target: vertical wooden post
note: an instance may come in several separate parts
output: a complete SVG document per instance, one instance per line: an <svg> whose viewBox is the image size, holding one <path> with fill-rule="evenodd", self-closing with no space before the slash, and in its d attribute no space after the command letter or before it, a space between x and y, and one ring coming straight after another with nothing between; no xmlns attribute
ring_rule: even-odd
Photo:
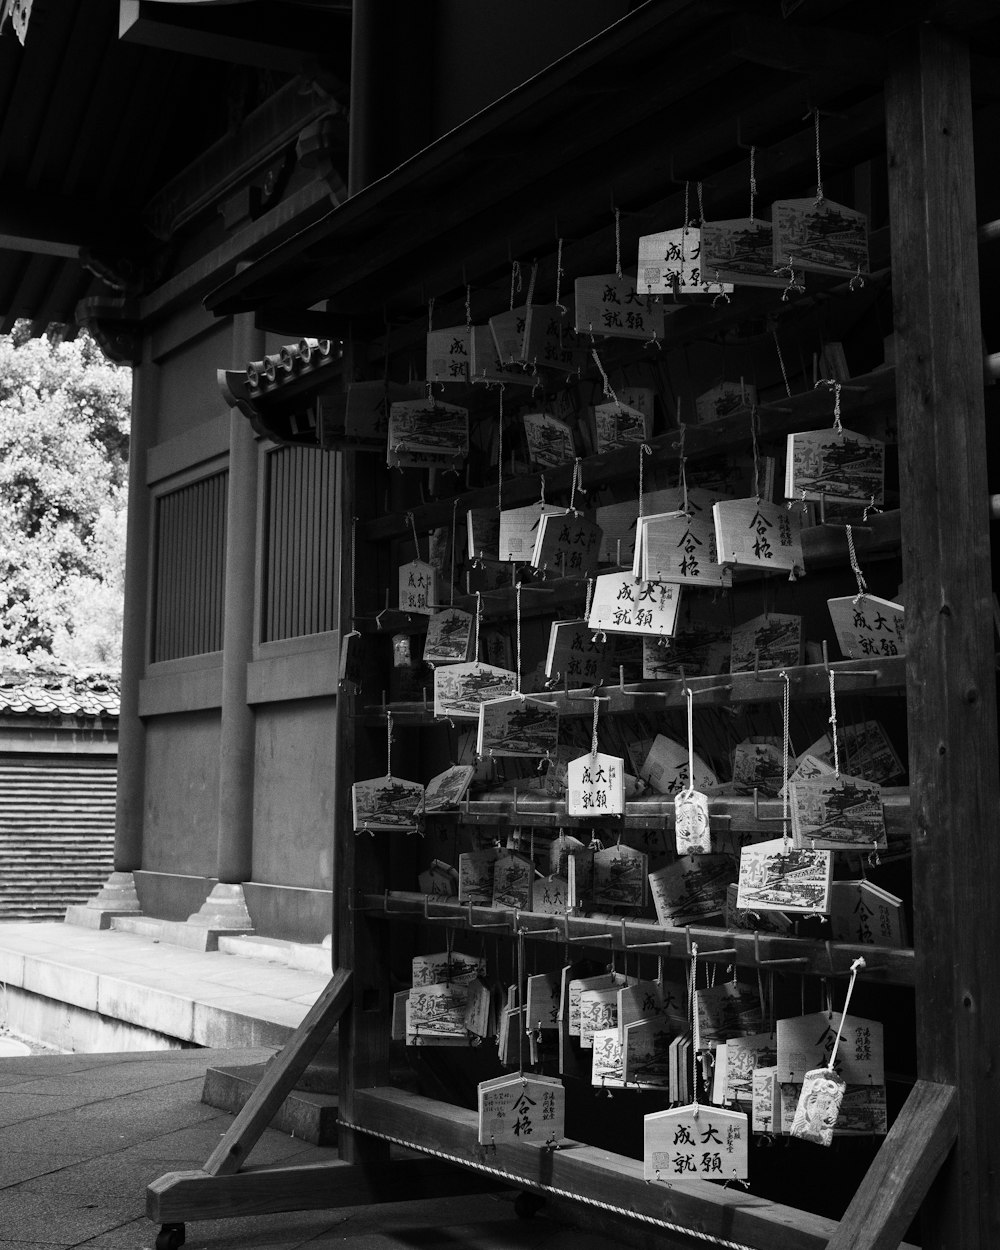
<svg viewBox="0 0 1000 1250"><path fill-rule="evenodd" d="M252 850L254 751L254 712L247 702L247 664L252 660L255 598L258 452L256 439L245 417L234 407L230 415L230 455L226 546L224 634L222 665L222 687L217 874L220 884L239 885L253 876ZM241 366L263 354L265 343L264 333L255 328L251 314L240 314L234 324L234 356Z"/></svg>
<svg viewBox="0 0 1000 1250"><path fill-rule="evenodd" d="M142 866L145 750L145 724L138 712L138 690L145 670L148 623L148 579L152 559L150 549L153 503L146 481L146 456L154 437L157 376L147 337L143 345L143 358L133 372L124 610L123 621L121 694L114 864L116 873L130 874Z"/></svg>
<svg viewBox="0 0 1000 1250"><path fill-rule="evenodd" d="M339 1110L338 1149L341 1160L362 1167L368 1175L376 1175L387 1167L389 1155L387 1143L354 1132L348 1127L355 1118L355 1090L387 1083L389 1075L391 980L387 956L388 940L387 926L371 924L363 911L354 910L364 892L381 893L385 887L385 836L354 835L351 785L358 775L357 752L352 718L356 696L342 690L338 696L335 792L338 797L335 836L334 899L335 965L354 972L352 1007L341 1023L339 1038ZM340 452L338 482L338 510L340 566L340 637L351 629L351 566L352 518L359 512L366 516L372 508L370 475L364 472L355 453ZM359 560L358 582L372 575ZM371 698L370 691L357 698Z"/></svg>
<svg viewBox="0 0 1000 1250"><path fill-rule="evenodd" d="M925 23L895 35L885 92L896 344L904 584L907 613L907 666L919 1077L957 1087L960 1101L957 1145L925 1207L925 1246L983 1250L1000 1245L1000 1070L1000 904L1000 816L993 633L969 53L963 39Z"/></svg>

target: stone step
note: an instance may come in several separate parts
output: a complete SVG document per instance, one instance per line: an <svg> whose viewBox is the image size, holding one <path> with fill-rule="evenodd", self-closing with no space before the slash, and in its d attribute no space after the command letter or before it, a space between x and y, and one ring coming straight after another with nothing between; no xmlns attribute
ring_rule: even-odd
<svg viewBox="0 0 1000 1250"><path fill-rule="evenodd" d="M234 956L280 963L289 967L330 975L332 954L330 945L302 943L259 935L220 936L218 950Z"/></svg>
<svg viewBox="0 0 1000 1250"><path fill-rule="evenodd" d="M117 774L113 769L67 769L55 768L0 768L0 784L13 786L26 782L36 783L43 780L55 784L83 784L89 786L106 786L114 784Z"/></svg>
<svg viewBox="0 0 1000 1250"><path fill-rule="evenodd" d="M15 816L19 819L23 817L35 818L50 813L59 817L75 813L100 815L105 818L113 818L115 807L115 801L91 800L84 796L75 796L73 801L53 801L48 798L40 799L33 803L14 802L0 790L0 801L5 822L12 824Z"/></svg>
<svg viewBox="0 0 1000 1250"><path fill-rule="evenodd" d="M0 889L5 883L15 880L32 880L38 878L57 878L61 875L65 876L76 877L82 874L92 877L101 873L107 864L112 863L113 855L88 859L64 862L54 861L32 864L20 864L15 867L4 865L0 868Z"/></svg>
<svg viewBox="0 0 1000 1250"><path fill-rule="evenodd" d="M114 853L115 846L114 839L108 838L94 841L92 845L64 846L41 846L25 850L23 843L16 851L10 849L0 850L0 876L13 868L31 868L31 864L62 864L85 863L96 860L106 860L110 854Z"/></svg>
<svg viewBox="0 0 1000 1250"><path fill-rule="evenodd" d="M72 828L65 828L49 826L44 828L24 830L20 837L8 831L0 838L0 848L6 853L14 853L17 849L27 854L49 848L55 849L88 843L100 845L113 843L113 829L107 825L95 828L75 823Z"/></svg>
<svg viewBox="0 0 1000 1250"><path fill-rule="evenodd" d="M41 869L52 871L65 867L94 869L96 865L106 863L113 855L113 844L100 848L95 848L91 851L79 849L70 849L64 852L56 851L36 855L4 856L0 857L0 880L13 873L22 874Z"/></svg>
<svg viewBox="0 0 1000 1250"><path fill-rule="evenodd" d="M331 1069L329 1093L297 1087L288 1095L271 1120L271 1127L317 1145L332 1146L337 1145L338 1099L336 1095L337 1069ZM206 1105L237 1114L253 1094L266 1070L267 1064L210 1067L206 1072L202 1100Z"/></svg>
<svg viewBox="0 0 1000 1250"><path fill-rule="evenodd" d="M95 859L63 864L49 863L42 865L26 866L22 865L15 871L8 870L6 866L0 867L0 890L13 883L30 883L57 880L61 878L71 880L99 878L112 870L107 866L113 862L113 857L109 856L103 859Z"/></svg>
<svg viewBox="0 0 1000 1250"><path fill-rule="evenodd" d="M88 764L71 764L63 762L42 763L13 763L8 759L0 763L0 777L9 776L39 775L74 776L115 776L117 771L117 765L107 762Z"/></svg>
<svg viewBox="0 0 1000 1250"><path fill-rule="evenodd" d="M14 857L28 858L46 854L71 854L93 848L103 850L114 845L114 838L110 831L77 830L74 834L63 834L58 831L49 830L36 835L30 833L19 839L0 842L0 866Z"/></svg>
<svg viewBox="0 0 1000 1250"><path fill-rule="evenodd" d="M114 779L94 781L87 778L61 778L39 777L38 778L0 779L0 789L5 794L19 797L36 795L43 790L58 796L77 793L91 794L104 798L114 794L116 786Z"/></svg>
<svg viewBox="0 0 1000 1250"><path fill-rule="evenodd" d="M26 821L34 822L52 820L62 823L76 819L98 820L104 823L114 823L115 804L90 803L82 800L71 804L61 804L49 802L39 803L33 807L9 803L0 795L3 814L0 818L0 828L15 831Z"/></svg>
<svg viewBox="0 0 1000 1250"><path fill-rule="evenodd" d="M57 812L78 811L113 812L115 807L114 796L85 796L76 791L72 795L56 796L50 794L14 797L0 789L3 800L5 815L25 813L29 814L51 810Z"/></svg>
<svg viewBox="0 0 1000 1250"><path fill-rule="evenodd" d="M29 889L5 891L0 897L0 906L6 907L29 905L35 907L44 905L63 910L72 903L86 903L101 888L101 883L96 881L89 883L54 883L42 892Z"/></svg>
<svg viewBox="0 0 1000 1250"><path fill-rule="evenodd" d="M110 874L97 866L89 866L85 872L56 874L50 873L34 876L26 874L22 877L15 878L5 874L0 882L0 896L8 895L14 892L26 892L34 894L45 893L54 887L65 888L82 888L95 882L100 883Z"/></svg>
<svg viewBox="0 0 1000 1250"><path fill-rule="evenodd" d="M14 875L23 876L42 871L49 874L63 870L96 872L103 865L113 859L113 846L109 844L106 848L99 848L92 853L71 852L64 854L55 854L24 857L0 857L0 883Z"/></svg>
<svg viewBox="0 0 1000 1250"><path fill-rule="evenodd" d="M34 832L27 836L20 837L9 833L0 836L0 852L13 855L19 852L26 855L50 852L61 852L108 846L112 846L114 842L113 833L109 831L104 833L87 830L76 833L57 830L49 832Z"/></svg>

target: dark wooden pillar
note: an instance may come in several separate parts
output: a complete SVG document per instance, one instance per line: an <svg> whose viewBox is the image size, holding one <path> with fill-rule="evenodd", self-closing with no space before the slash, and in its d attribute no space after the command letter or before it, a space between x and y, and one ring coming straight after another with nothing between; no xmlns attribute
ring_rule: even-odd
<svg viewBox="0 0 1000 1250"><path fill-rule="evenodd" d="M924 23L895 36L885 91L895 317L910 750L919 1076L958 1087L960 1125L957 1145L925 1207L924 1245L940 1250L986 1250L1000 1245L1000 962L1000 811L981 338L980 328L969 51L962 38Z"/></svg>
<svg viewBox="0 0 1000 1250"><path fill-rule="evenodd" d="M251 878L255 716L247 701L247 665L252 659L255 598L258 446L248 420L235 408L231 409L231 424L226 549L224 636L223 641L217 874L220 884L238 885ZM234 328L234 351L239 367L264 355L264 335L254 327L251 314L237 316Z"/></svg>
<svg viewBox="0 0 1000 1250"><path fill-rule="evenodd" d="M152 439L155 417L157 366L151 362L148 340L144 344L143 360L133 369L128 500L122 646L121 697L119 729L114 866L117 873L130 873L142 867L145 752L145 725L138 712L140 682L144 674L147 647L151 521L152 501L146 482L146 454Z"/></svg>

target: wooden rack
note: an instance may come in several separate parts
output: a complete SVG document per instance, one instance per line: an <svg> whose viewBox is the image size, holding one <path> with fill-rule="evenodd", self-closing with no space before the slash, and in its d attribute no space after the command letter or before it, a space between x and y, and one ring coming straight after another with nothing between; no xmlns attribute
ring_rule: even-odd
<svg viewBox="0 0 1000 1250"><path fill-rule="evenodd" d="M391 705L342 695L337 771L344 805L337 821L337 974L203 1171L166 1176L151 1190L150 1215L168 1222L216 1212L225 1200L248 1210L284 1210L384 1197L387 1177L402 1190L404 1165L389 1162L392 1144L420 1150L430 1162L460 1165L445 1176L501 1181L544 1196L572 1197L594 1216L645 1222L655 1227L664 1247L690 1246L692 1238L768 1250L885 1250L900 1244L926 1196L923 1245L988 1250L1000 1240L994 1140L1000 1105L988 1073L996 1063L1000 986L994 953L1000 943L1000 814L982 361L976 244L969 30L976 22L975 5L929 6L957 30L916 22L857 45L883 66L849 107L855 133L838 148L846 163L872 155L872 117L884 107L888 178L897 365L854 380L843 404L845 423L895 406L900 442L901 505L859 534L858 553L873 556L901 548L908 606L906 657L802 666L789 674L795 696L822 697L832 670L850 691L906 693L909 730L909 794L887 794L889 822L912 827L914 948L865 951L876 984L913 988L917 1007L916 1079L878 1154L838 1221L706 1182L647 1185L635 1160L572 1140L549 1152L524 1146L480 1147L473 1112L389 1085L390 944L412 927L522 934L533 943L685 955L694 941L709 960L820 977L843 976L862 947L803 938L703 927L670 929L621 916L552 916L469 907L397 888L387 839L353 836L347 795L358 772L359 738L394 709L417 727L434 721L426 702ZM269 1115L340 1020L340 1164L320 1170L246 1170L245 1156ZM688 684L702 704L728 706L779 699L780 685L761 672L633 686L623 682L603 688L611 714L681 708ZM376 514L370 499L384 497L354 463L342 476L342 518L360 516L357 539L366 553L453 520L455 495ZM551 828L568 822L558 803L520 796L469 804L440 821ZM840 100L828 57L833 46L807 15L792 58L786 43L776 56L812 78L816 108ZM811 391L762 410L762 439L829 423L829 394ZM747 444L745 416L686 430L687 457ZM422 250L418 236L407 252L426 289L448 289L455 249ZM636 452L628 448L589 459L583 467L585 485L634 476ZM791 119L802 103L782 79L781 94L732 100L733 126L743 103ZM484 272L498 273L511 245L499 222L475 243ZM831 528L810 536L806 561L843 562L842 535ZM727 165L705 124L722 198L743 194L735 157ZM502 484L506 507L538 499L540 478L531 474ZM349 203L342 232L327 241L339 258L347 255L365 205ZM712 821L772 816L736 798L712 803ZM400 172L372 197L372 211L389 215L396 196L414 192ZM534 209L551 219L563 193L538 172ZM630 802L624 820L663 827L663 804ZM587 228L588 273L611 264L596 226ZM354 258L339 298L365 293L364 266ZM810 182L812 150L795 148L794 186ZM488 616L510 616L513 591L485 595ZM461 493L465 507L494 505L496 484ZM646 42L657 25L649 5L628 20ZM563 715L585 715L589 707L567 692L553 693ZM654 455L676 461L676 431L654 440ZM549 493L569 490L569 467L545 475ZM580 594L579 586L558 582L546 608ZM709 63L688 73L690 98L714 71ZM512 172L510 193L526 201L521 168ZM405 614L389 615L379 625L406 631ZM835 23L846 5L821 5L826 21ZM627 175L632 188L640 186L640 160ZM618 53L626 46L627 22L615 35ZM434 167L418 163L413 175L431 179ZM384 343L374 340L369 355L380 359ZM387 292L367 292L381 307Z"/></svg>

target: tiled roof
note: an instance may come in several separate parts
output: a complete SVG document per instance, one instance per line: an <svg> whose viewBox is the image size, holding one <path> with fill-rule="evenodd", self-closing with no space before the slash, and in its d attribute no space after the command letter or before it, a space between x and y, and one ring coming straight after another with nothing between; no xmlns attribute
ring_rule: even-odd
<svg viewBox="0 0 1000 1250"><path fill-rule="evenodd" d="M120 682L117 675L103 673L74 676L49 671L27 670L0 671L0 715L63 716L117 718L120 705Z"/></svg>

